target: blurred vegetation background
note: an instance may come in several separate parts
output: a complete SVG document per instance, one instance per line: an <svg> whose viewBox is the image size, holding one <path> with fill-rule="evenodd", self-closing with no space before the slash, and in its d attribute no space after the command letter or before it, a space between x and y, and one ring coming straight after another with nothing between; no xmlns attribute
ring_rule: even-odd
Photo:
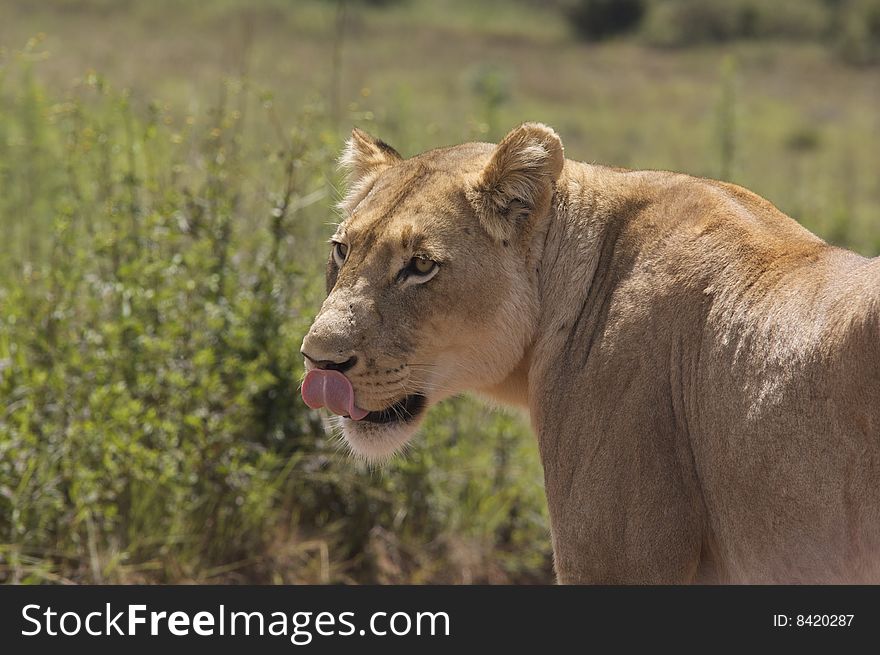
<svg viewBox="0 0 880 655"><path fill-rule="evenodd" d="M521 120L541 120L557 128L571 158L634 168L663 168L732 180L758 192L828 240L868 255L880 253L880 0L585 0L468 2L464 0L219 0L215 2L106 0L0 0L0 452L0 582L548 582L553 575L537 448L522 419L460 399L435 408L414 449L378 470L349 459L299 399L300 340L323 296L323 261L341 187L334 160L352 124L374 132L406 154L468 140L496 140Z"/></svg>

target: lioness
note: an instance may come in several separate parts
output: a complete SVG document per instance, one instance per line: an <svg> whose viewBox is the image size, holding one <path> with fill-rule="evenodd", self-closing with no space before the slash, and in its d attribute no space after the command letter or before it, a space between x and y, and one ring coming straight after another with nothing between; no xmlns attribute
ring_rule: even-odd
<svg viewBox="0 0 880 655"><path fill-rule="evenodd" d="M565 583L812 582L880 581L880 262L826 244L762 198L736 185L667 172L623 170L565 160L558 134L542 124L529 123L512 130L500 144L472 143L427 152L406 160L387 144L355 129L342 158L352 178L327 265L327 297L302 345L308 371L301 390L306 404L338 413L350 449L372 461L386 458L412 438L428 406L467 389L528 409L543 463L558 581Z"/></svg>

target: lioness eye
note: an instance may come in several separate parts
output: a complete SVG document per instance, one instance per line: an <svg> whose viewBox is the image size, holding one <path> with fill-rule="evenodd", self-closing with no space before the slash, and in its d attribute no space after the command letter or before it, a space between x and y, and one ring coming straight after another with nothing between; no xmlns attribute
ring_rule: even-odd
<svg viewBox="0 0 880 655"><path fill-rule="evenodd" d="M341 267L345 260L347 256L348 250L348 246L340 242L334 242L333 247L333 257L336 264Z"/></svg>
<svg viewBox="0 0 880 655"><path fill-rule="evenodd" d="M427 278L433 274L437 269L437 264L433 260L422 257L413 257L410 261L407 267L407 272L411 275L421 278Z"/></svg>

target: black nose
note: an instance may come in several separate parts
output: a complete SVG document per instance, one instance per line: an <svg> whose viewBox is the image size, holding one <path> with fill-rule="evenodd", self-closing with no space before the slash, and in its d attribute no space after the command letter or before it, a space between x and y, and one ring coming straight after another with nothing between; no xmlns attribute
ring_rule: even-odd
<svg viewBox="0 0 880 655"><path fill-rule="evenodd" d="M353 356L346 360L341 362L335 362L331 360L317 360L310 356L304 352L300 353L313 364L316 368L328 370L335 370L343 373L355 366L357 362L357 357Z"/></svg>

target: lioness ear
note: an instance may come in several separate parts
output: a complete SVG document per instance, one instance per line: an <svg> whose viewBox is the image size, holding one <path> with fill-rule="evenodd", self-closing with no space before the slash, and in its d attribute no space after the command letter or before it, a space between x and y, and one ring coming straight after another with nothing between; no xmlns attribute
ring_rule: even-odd
<svg viewBox="0 0 880 655"><path fill-rule="evenodd" d="M348 177L348 192L344 200L340 203L343 208L351 209L359 202L371 183L379 173L402 160L401 155L392 147L380 140L357 128L354 128L339 158L340 167L347 171Z"/></svg>
<svg viewBox="0 0 880 655"><path fill-rule="evenodd" d="M526 123L511 131L496 148L489 162L481 173L475 186L468 195L484 227L491 236L499 240L511 240L529 225L531 216L546 212L553 192L553 186L562 171L564 160L563 145L555 131L541 123Z"/></svg>

